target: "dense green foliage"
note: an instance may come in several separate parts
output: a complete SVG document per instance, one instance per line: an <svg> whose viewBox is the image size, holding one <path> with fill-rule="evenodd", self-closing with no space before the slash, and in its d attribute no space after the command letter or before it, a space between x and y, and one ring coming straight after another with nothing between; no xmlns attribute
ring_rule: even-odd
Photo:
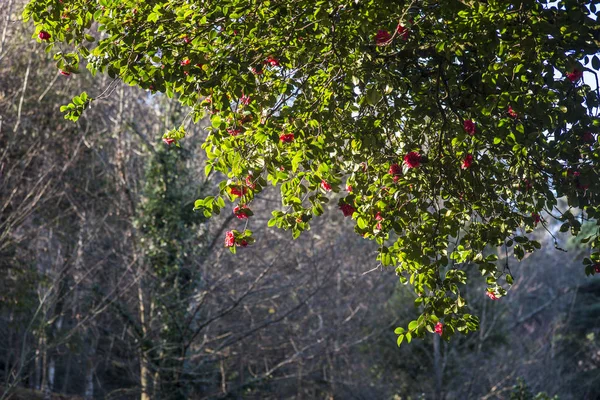
<svg viewBox="0 0 600 400"><path fill-rule="evenodd" d="M144 190L139 213L135 221L140 233L141 248L144 259L155 279L145 282L146 287L150 287L154 297L153 311L159 316L160 327L153 337L147 338L143 348L150 362L158 372L154 392L156 397L172 399L187 399L186 391L190 389L183 368L187 356L189 343L194 334L192 330L183 328L183 321L192 318L189 314L189 300L194 294L197 286L201 281L200 271L191 268L192 260L201 256L200 238L197 232L203 216L194 212L190 199L194 192L190 186L192 181L186 169L184 153L168 148L160 148L154 152L146 169Z"/></svg>
<svg viewBox="0 0 600 400"><path fill-rule="evenodd" d="M551 217L563 221L562 230L577 234L581 224L572 209L583 209L582 218L597 218L600 212L598 170L600 150L597 144L599 92L582 82L582 72L599 68L598 49L600 30L594 5L582 0L560 1L552 6L539 1L385 1L381 0L279 1L232 0L210 1L33 0L23 14L35 22L35 34L54 52L61 41L76 52L56 52L57 67L66 74L76 73L83 58L91 73L104 72L129 84L168 94L191 108L190 119L196 121L209 113L213 127L203 147L208 155L207 174L214 170L227 175L219 186L220 195L196 201L207 217L225 207L225 199L249 206L268 183L281 187L282 208L274 211L269 224L292 231L294 238L309 227L313 217L323 214L323 204L334 198L344 214L354 218L356 233L379 243L378 259L383 266L395 267L401 280L413 284L422 314L405 328L397 328L399 343L439 327L443 338L477 329L478 319L470 315L460 289L467 279L464 263L475 263L486 280L491 299L501 298L513 280L508 261L484 253L487 246L500 246L520 259L541 246L527 236L537 224L546 227ZM600 260L598 230L586 239L595 251L584 262L589 275ZM86 95L75 99L66 110L73 120L95 99ZM251 231L233 232L227 243L231 248L252 243ZM165 141L179 145L186 133L183 127L165 133ZM569 210L557 209L557 197L567 196Z"/></svg>

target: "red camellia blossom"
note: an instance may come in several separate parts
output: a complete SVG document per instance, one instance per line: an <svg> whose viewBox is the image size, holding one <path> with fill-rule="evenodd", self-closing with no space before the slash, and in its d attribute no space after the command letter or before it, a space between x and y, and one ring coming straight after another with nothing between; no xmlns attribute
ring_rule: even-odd
<svg viewBox="0 0 600 400"><path fill-rule="evenodd" d="M375 220L380 221L384 220L383 219L382 215L381 217L381 212L379 211L376 213Z"/></svg>
<svg viewBox="0 0 600 400"><path fill-rule="evenodd" d="M517 118L518 116L518 114L513 110L511 106L508 107L508 112L509 116L513 118Z"/></svg>
<svg viewBox="0 0 600 400"><path fill-rule="evenodd" d="M354 207L352 205L344 203L343 205L342 203L339 207L345 217L352 216L352 214L356 211Z"/></svg>
<svg viewBox="0 0 600 400"><path fill-rule="evenodd" d="M591 143L595 142L595 138L593 134L590 132L585 132L582 136L582 140L586 143Z"/></svg>
<svg viewBox="0 0 600 400"><path fill-rule="evenodd" d="M390 166L388 173L393 176L394 183L395 181L396 183L399 179L402 172L402 170L400 166L397 164L395 163Z"/></svg>
<svg viewBox="0 0 600 400"><path fill-rule="evenodd" d="M290 134L282 134L280 137L280 141L284 143L291 143L294 139L294 134L292 133L288 133Z"/></svg>
<svg viewBox="0 0 600 400"><path fill-rule="evenodd" d="M407 28L400 24L398 24L396 30L397 34L401 36L404 41L408 40L409 31L408 28Z"/></svg>
<svg viewBox="0 0 600 400"><path fill-rule="evenodd" d="M50 39L51 37L51 36L48 32L44 31L40 31L38 35L38 38L41 40L45 41Z"/></svg>
<svg viewBox="0 0 600 400"><path fill-rule="evenodd" d="M439 334L441 337L443 333L443 324L440 322L438 322L435 326L435 333Z"/></svg>
<svg viewBox="0 0 600 400"><path fill-rule="evenodd" d="M163 138L163 142L168 145L170 145L175 142L175 139L171 138Z"/></svg>
<svg viewBox="0 0 600 400"><path fill-rule="evenodd" d="M234 186L230 188L230 193L234 196L240 197L245 195L247 192L247 188L243 186L238 187Z"/></svg>
<svg viewBox="0 0 600 400"><path fill-rule="evenodd" d="M235 137L236 136L242 132L242 130L238 128L228 128L227 131L230 135Z"/></svg>
<svg viewBox="0 0 600 400"><path fill-rule="evenodd" d="M498 300L498 297L491 291L486 291L486 295L492 300Z"/></svg>
<svg viewBox="0 0 600 400"><path fill-rule="evenodd" d="M186 37L183 38L184 43L188 44L192 41L191 40L190 38L186 36Z"/></svg>
<svg viewBox="0 0 600 400"><path fill-rule="evenodd" d="M467 169L471 167L473 163L473 157L471 154L467 154L464 158L462 162L461 168L463 169Z"/></svg>
<svg viewBox="0 0 600 400"><path fill-rule="evenodd" d="M378 47L379 46L384 46L389 44L391 40L392 36L391 35L388 31L384 30L378 30L377 34L375 36L375 41Z"/></svg>
<svg viewBox="0 0 600 400"><path fill-rule="evenodd" d="M404 164L409 168L415 168L420 166L421 164L422 158L420 154L416 152L410 152L404 156Z"/></svg>
<svg viewBox="0 0 600 400"><path fill-rule="evenodd" d="M566 74L567 78L573 83L574 83L580 80L583 76L583 72L578 70L577 68L574 68L573 71Z"/></svg>
<svg viewBox="0 0 600 400"><path fill-rule="evenodd" d="M192 62L188 59L183 59L185 60L182 60L180 64L183 66L186 66L190 64Z"/></svg>
<svg viewBox="0 0 600 400"><path fill-rule="evenodd" d="M232 231L228 231L226 232L225 241L225 247L233 247L235 244L235 239L234 235Z"/></svg>
<svg viewBox="0 0 600 400"><path fill-rule="evenodd" d="M352 193L353 189L354 188L350 185L347 185L346 187L346 191L350 193Z"/></svg>
<svg viewBox="0 0 600 400"><path fill-rule="evenodd" d="M245 205L237 205L239 206L235 206L233 210L233 214L239 219L248 219L250 216L250 209Z"/></svg>
<svg viewBox="0 0 600 400"><path fill-rule="evenodd" d="M464 129L468 134L472 136L474 135L476 131L476 127L475 123L471 120L465 120L463 124Z"/></svg>
<svg viewBox="0 0 600 400"><path fill-rule="evenodd" d="M541 220L539 214L534 212L534 213L531 214L532 219L534 220L534 224L537 225L540 221Z"/></svg>
<svg viewBox="0 0 600 400"><path fill-rule="evenodd" d="M273 67L279 66L280 65L279 61L275 58L271 56L266 59L265 64L267 64Z"/></svg>
<svg viewBox="0 0 600 400"><path fill-rule="evenodd" d="M321 182L321 186L326 192L331 191L331 189L332 189L330 185L327 181L323 180Z"/></svg>
<svg viewBox="0 0 600 400"><path fill-rule="evenodd" d="M241 104L246 106L250 104L251 101L249 96L244 95L240 98L240 102Z"/></svg>
<svg viewBox="0 0 600 400"><path fill-rule="evenodd" d="M253 181L253 177L252 175L248 175L246 178L246 184L250 189L254 190L256 188L256 184Z"/></svg>

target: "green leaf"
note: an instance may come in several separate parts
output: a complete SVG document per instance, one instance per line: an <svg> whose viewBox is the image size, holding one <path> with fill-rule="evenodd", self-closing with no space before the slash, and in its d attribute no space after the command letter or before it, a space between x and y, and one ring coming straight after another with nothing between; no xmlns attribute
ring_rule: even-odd
<svg viewBox="0 0 600 400"><path fill-rule="evenodd" d="M400 334L397 339L397 346L400 347L400 346L403 341L405 337L405 335L404 334Z"/></svg>

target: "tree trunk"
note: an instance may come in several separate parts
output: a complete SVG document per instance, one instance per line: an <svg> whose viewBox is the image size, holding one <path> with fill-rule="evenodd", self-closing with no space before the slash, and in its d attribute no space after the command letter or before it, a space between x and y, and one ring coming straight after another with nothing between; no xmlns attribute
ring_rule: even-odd
<svg viewBox="0 0 600 400"><path fill-rule="evenodd" d="M62 393L66 394L69 386L70 378L70 374L72 362L72 354L73 353L69 352L67 359L64 376L62 389L61 390Z"/></svg>
<svg viewBox="0 0 600 400"><path fill-rule="evenodd" d="M95 363L96 346L96 342L95 338L92 338L88 352L87 357L86 366L85 381L85 385L84 400L93 400L94 394L94 378L96 362Z"/></svg>
<svg viewBox="0 0 600 400"><path fill-rule="evenodd" d="M140 280L138 287L138 294L139 314L143 336L142 339L142 345L140 348L140 385L141 393L140 400L151 400L149 393L149 376L150 372L147 361L146 356L144 352L143 340L145 340L147 333L146 321L145 314L144 297L142 285Z"/></svg>
<svg viewBox="0 0 600 400"><path fill-rule="evenodd" d="M439 400L443 399L442 386L442 369L441 348L440 350L441 342L440 344L441 339L438 335L434 335L433 340L434 360L435 382L435 390L436 392L434 396L435 399Z"/></svg>

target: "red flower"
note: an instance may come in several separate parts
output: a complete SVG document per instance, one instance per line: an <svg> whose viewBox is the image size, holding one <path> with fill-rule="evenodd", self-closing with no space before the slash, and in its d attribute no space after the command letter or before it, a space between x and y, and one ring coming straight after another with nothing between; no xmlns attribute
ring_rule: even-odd
<svg viewBox="0 0 600 400"><path fill-rule="evenodd" d="M48 32L44 31L40 31L38 35L38 38L41 40L45 41L50 39L51 37L51 36Z"/></svg>
<svg viewBox="0 0 600 400"><path fill-rule="evenodd" d="M290 134L282 134L280 137L280 141L284 143L291 143L294 139L294 134L292 133L288 133Z"/></svg>
<svg viewBox="0 0 600 400"><path fill-rule="evenodd" d="M350 185L347 185L346 187L346 191L350 193L352 193L353 189L354 188Z"/></svg>
<svg viewBox="0 0 600 400"><path fill-rule="evenodd" d="M600 273L600 263L598 263L594 265L593 268L595 273Z"/></svg>
<svg viewBox="0 0 600 400"><path fill-rule="evenodd" d="M269 64L270 66L275 67L280 65L278 60L275 58L271 56L266 59L265 64Z"/></svg>
<svg viewBox="0 0 600 400"><path fill-rule="evenodd" d="M233 212L235 216L239 219L248 219L250 216L251 211L250 210L246 205L239 205L235 207L234 206Z"/></svg>
<svg viewBox="0 0 600 400"><path fill-rule="evenodd" d="M247 192L247 188L243 186L238 187L234 186L230 188L230 191L231 195L239 197L244 196Z"/></svg>
<svg viewBox="0 0 600 400"><path fill-rule="evenodd" d="M184 43L188 44L192 41L191 40L190 38L186 36L186 37L183 38Z"/></svg>
<svg viewBox="0 0 600 400"><path fill-rule="evenodd" d="M231 247L235 246L235 239L234 235L232 231L228 231L226 232L225 243L225 247Z"/></svg>
<svg viewBox="0 0 600 400"><path fill-rule="evenodd" d="M435 333L440 334L438 335L442 336L443 330L443 324L440 322L438 322L435 326Z"/></svg>
<svg viewBox="0 0 600 400"><path fill-rule="evenodd" d="M168 145L170 145L175 142L175 139L169 138L163 138L163 142Z"/></svg>
<svg viewBox="0 0 600 400"><path fill-rule="evenodd" d="M397 34L402 36L402 39L406 41L407 39L408 41L409 29L400 24L398 24L396 30Z"/></svg>
<svg viewBox="0 0 600 400"><path fill-rule="evenodd" d="M518 114L513 110L511 106L508 107L508 112L509 116L513 118L517 118L518 116Z"/></svg>
<svg viewBox="0 0 600 400"><path fill-rule="evenodd" d="M590 132L585 132L582 136L582 140L586 143L591 143L595 142L595 138L593 134Z"/></svg>
<svg viewBox="0 0 600 400"><path fill-rule="evenodd" d="M422 158L420 154L416 152L410 152L404 156L404 164L409 168L415 168L420 166L421 164Z"/></svg>
<svg viewBox="0 0 600 400"><path fill-rule="evenodd" d="M238 128L228 128L227 131L230 135L235 137L236 136L242 132L242 130Z"/></svg>
<svg viewBox="0 0 600 400"><path fill-rule="evenodd" d="M249 96L243 95L240 99L240 103L243 105L249 105L251 101Z"/></svg>
<svg viewBox="0 0 600 400"><path fill-rule="evenodd" d="M383 216L382 218L380 211L379 211L376 213L375 220L380 221L384 220L383 219Z"/></svg>
<svg viewBox="0 0 600 400"><path fill-rule="evenodd" d="M186 66L190 64L192 62L188 59L183 59L185 60L182 60L180 64L183 66Z"/></svg>
<svg viewBox="0 0 600 400"><path fill-rule="evenodd" d="M578 70L577 68L574 68L573 71L566 74L567 78L573 83L577 82L578 81L582 78L583 74L583 72Z"/></svg>
<svg viewBox="0 0 600 400"><path fill-rule="evenodd" d="M331 191L331 187L329 183L327 181L323 180L321 182L321 186L326 192Z"/></svg>
<svg viewBox="0 0 600 400"><path fill-rule="evenodd" d="M354 207L352 205L344 203L343 205L342 203L339 207L345 217L352 216L352 214L356 211Z"/></svg>
<svg viewBox="0 0 600 400"><path fill-rule="evenodd" d="M498 297L493 292L488 290L487 292L486 290L486 295L492 300L498 300Z"/></svg>
<svg viewBox="0 0 600 400"><path fill-rule="evenodd" d="M239 244L240 244L241 247L246 247L248 246L248 242L245 240L241 240Z"/></svg>
<svg viewBox="0 0 600 400"><path fill-rule="evenodd" d="M391 40L392 36L391 35L388 31L384 30L378 30L377 34L375 36L375 41L377 46L384 46L389 44Z"/></svg>
<svg viewBox="0 0 600 400"><path fill-rule="evenodd" d="M393 176L394 183L395 181L396 183L399 179L402 172L401 167L397 164L395 163L390 166L388 173Z"/></svg>
<svg viewBox="0 0 600 400"><path fill-rule="evenodd" d="M463 124L464 129L468 134L472 136L474 135L476 130L476 126L474 122L471 120L465 120Z"/></svg>
<svg viewBox="0 0 600 400"><path fill-rule="evenodd" d="M253 181L253 177L252 175L248 175L246 178L246 184L250 189L254 190L256 188L256 184Z"/></svg>
<svg viewBox="0 0 600 400"><path fill-rule="evenodd" d="M471 167L473 163L473 157L471 154L467 154L464 158L461 167L463 169L467 169Z"/></svg>
<svg viewBox="0 0 600 400"><path fill-rule="evenodd" d="M534 212L534 213L531 214L531 216L534 221L534 225L537 225L540 221L541 220L539 214Z"/></svg>

